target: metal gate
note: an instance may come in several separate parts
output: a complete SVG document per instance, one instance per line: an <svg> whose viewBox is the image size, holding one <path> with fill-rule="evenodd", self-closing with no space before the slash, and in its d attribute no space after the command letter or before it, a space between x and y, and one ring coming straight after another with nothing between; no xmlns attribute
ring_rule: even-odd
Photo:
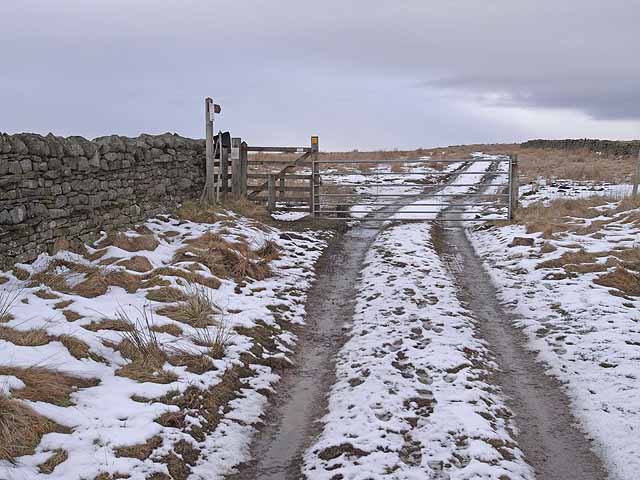
<svg viewBox="0 0 640 480"><path fill-rule="evenodd" d="M438 160L425 157L415 160L374 160L365 162L345 160L319 160L314 156L311 163L312 213L315 218L372 221L432 221L436 220L465 221L506 220L513 218L518 196L517 156L479 156L462 160Z"/></svg>

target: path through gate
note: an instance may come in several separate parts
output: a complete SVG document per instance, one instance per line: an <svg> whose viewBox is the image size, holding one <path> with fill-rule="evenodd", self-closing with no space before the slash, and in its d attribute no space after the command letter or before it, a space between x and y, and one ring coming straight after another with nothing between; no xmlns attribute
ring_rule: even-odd
<svg viewBox="0 0 640 480"><path fill-rule="evenodd" d="M412 221L450 220L455 221L485 221L489 219L503 220L512 219L518 197L517 156L478 156L471 159L457 160L439 160L426 157L414 160L376 160L364 162L345 160L313 160L311 165L312 175L312 213L315 218L372 221L385 221L389 220Z"/></svg>

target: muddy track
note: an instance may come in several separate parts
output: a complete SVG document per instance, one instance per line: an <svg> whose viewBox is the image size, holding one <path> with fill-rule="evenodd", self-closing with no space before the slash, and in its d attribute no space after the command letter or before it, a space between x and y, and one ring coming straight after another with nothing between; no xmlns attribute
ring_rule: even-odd
<svg viewBox="0 0 640 480"><path fill-rule="evenodd" d="M569 402L559 381L545 373L545 366L536 360L537 354L526 347L527 339L524 333L514 325L515 316L498 302L496 289L475 252L462 226L458 223L445 221L434 226L433 233L434 246L449 268L456 281L460 299L476 316L479 336L486 340L499 368L491 383L500 386L507 399L507 403L515 415L515 422L518 429L516 439L525 456L526 461L534 468L537 480L603 480L608 477L602 463L593 450L593 446L578 426L578 422L571 412Z"/></svg>
<svg viewBox="0 0 640 480"><path fill-rule="evenodd" d="M286 371L276 388L276 392L269 400L269 406L264 416L266 420L251 444L251 461L238 466L238 474L227 476L227 480L300 480L304 453L317 435L321 433L322 424L318 421L326 410L328 398L327 394L335 381L335 357L347 339L344 326L353 318L359 277L366 253L380 231L390 226L381 221L357 225L334 239L317 264L315 281L309 292L305 306L306 324L295 332L299 336L293 361L295 366ZM400 208L438 191L449 184L450 178L446 177L444 182L426 187L420 194L398 200L378 210L377 215L389 217Z"/></svg>

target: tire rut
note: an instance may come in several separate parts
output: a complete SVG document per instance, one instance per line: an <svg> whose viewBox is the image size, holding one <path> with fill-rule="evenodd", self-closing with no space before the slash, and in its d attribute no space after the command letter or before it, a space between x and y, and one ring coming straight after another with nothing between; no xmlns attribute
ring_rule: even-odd
<svg viewBox="0 0 640 480"><path fill-rule="evenodd" d="M479 334L488 344L498 366L492 383L500 387L507 398L507 403L514 413L517 428L516 439L525 456L526 461L535 469L537 480L603 480L607 478L607 473L600 458L595 454L592 443L579 428L577 420L571 412L569 401L559 380L545 373L545 366L537 360L537 353L527 348L527 336L514 325L515 316L504 308L498 300L496 289L461 225L444 221L433 228L434 246L449 268L458 286L460 300L475 314Z"/></svg>

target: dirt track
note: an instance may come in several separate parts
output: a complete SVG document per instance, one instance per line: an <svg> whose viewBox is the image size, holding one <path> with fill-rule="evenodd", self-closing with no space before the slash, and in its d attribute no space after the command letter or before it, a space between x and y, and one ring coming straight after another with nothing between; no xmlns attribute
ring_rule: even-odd
<svg viewBox="0 0 640 480"><path fill-rule="evenodd" d="M502 389L515 416L519 431L516 437L528 463L535 469L538 480L605 480L607 475L601 461L591 449L591 443L577 427L566 397L559 382L545 374L543 366L536 361L536 354L526 348L526 337L513 324L513 316L499 304L496 290L459 223L449 222L434 228L434 244L456 280L460 298L475 315L478 322L478 335L487 341L500 369L492 381ZM365 255L380 229L374 226L352 228L328 249L319 262L316 281L309 294L306 306L307 324L298 331L299 342L294 362L296 366L287 372L277 387L277 392L270 400L266 423L254 440L251 451L252 462L240 466L238 474L228 478L235 480L301 480L302 455L322 426L316 422L326 409L327 393L335 379L334 366L335 356L345 341L344 328L353 315L358 279Z"/></svg>
<svg viewBox="0 0 640 480"><path fill-rule="evenodd" d="M602 462L591 449L592 445L582 432L576 427L577 421L570 411L568 400L559 381L545 374L543 365L536 360L536 353L526 348L527 340L523 332L514 326L512 314L504 309L497 299L496 289L469 241L463 227L458 224L445 222L434 229L434 244L440 256L444 259L456 281L461 301L475 314L479 336L487 342L499 368L494 377L492 383L501 387L508 400L508 405L514 413L518 431L516 439L525 456L526 461L533 467L539 480L603 480L607 478Z"/></svg>

